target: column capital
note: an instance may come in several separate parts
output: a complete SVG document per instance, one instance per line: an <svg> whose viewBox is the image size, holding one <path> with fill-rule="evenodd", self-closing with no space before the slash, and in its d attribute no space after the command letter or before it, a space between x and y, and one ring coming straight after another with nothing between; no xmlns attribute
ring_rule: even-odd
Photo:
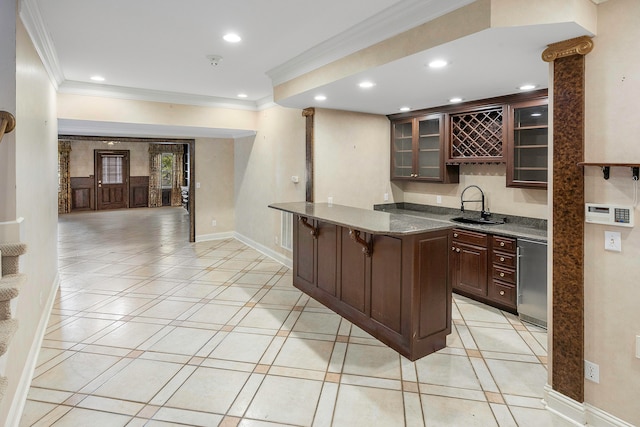
<svg viewBox="0 0 640 427"><path fill-rule="evenodd" d="M307 108L303 109L302 114L302 116L306 117L313 116L315 113L315 108L311 107L309 108Z"/></svg>
<svg viewBox="0 0 640 427"><path fill-rule="evenodd" d="M559 58L575 55L587 55L593 48L593 42L591 36L583 36L555 43L549 44L542 54L542 59L546 62L551 62Z"/></svg>

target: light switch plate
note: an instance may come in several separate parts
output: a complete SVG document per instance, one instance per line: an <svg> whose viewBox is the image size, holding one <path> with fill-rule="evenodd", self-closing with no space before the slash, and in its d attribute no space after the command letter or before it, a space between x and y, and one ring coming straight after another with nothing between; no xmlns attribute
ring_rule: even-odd
<svg viewBox="0 0 640 427"><path fill-rule="evenodd" d="M604 249L608 251L621 252L621 233L617 232L605 231L605 240Z"/></svg>

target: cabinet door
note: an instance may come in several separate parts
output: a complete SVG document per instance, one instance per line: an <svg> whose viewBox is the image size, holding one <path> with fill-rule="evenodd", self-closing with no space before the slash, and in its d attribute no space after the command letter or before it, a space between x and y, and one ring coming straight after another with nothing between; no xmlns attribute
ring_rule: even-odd
<svg viewBox="0 0 640 427"><path fill-rule="evenodd" d="M294 218L293 237L294 239L293 244L294 252L293 257L294 277L305 282L305 284L312 286L315 285L314 269L315 255L315 240L313 236L300 220L300 216L296 215ZM313 221L309 218L308 223L313 224Z"/></svg>
<svg viewBox="0 0 640 427"><path fill-rule="evenodd" d="M546 188L548 179L548 101L547 98L509 105L507 172L507 187L523 187Z"/></svg>
<svg viewBox="0 0 640 427"><path fill-rule="evenodd" d="M402 281L402 239L387 236L374 236L373 251L371 259L371 318L401 335L403 279Z"/></svg>
<svg viewBox="0 0 640 427"><path fill-rule="evenodd" d="M482 296L486 296L487 292L487 268L488 252L486 248L458 242L453 245L455 247L453 259L453 264L456 265L457 271L453 278L453 287L458 290Z"/></svg>
<svg viewBox="0 0 640 427"><path fill-rule="evenodd" d="M317 284L318 288L335 297L336 296L338 239L338 231L340 227L329 223L317 222L317 263L316 270Z"/></svg>
<svg viewBox="0 0 640 427"><path fill-rule="evenodd" d="M415 176L414 153L414 119L406 119L392 122L391 131L391 179L411 178Z"/></svg>
<svg viewBox="0 0 640 427"><path fill-rule="evenodd" d="M340 227L341 233L340 274L340 297L341 301L361 312L366 314L366 290L367 286L366 261L366 255L363 253L361 245L350 238L349 229L344 227ZM368 241L369 237L363 233L361 237Z"/></svg>

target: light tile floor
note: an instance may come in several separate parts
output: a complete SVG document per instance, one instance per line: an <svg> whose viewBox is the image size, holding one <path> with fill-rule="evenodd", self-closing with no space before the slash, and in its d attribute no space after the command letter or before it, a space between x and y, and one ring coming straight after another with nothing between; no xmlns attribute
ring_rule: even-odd
<svg viewBox="0 0 640 427"><path fill-rule="evenodd" d="M20 426L231 426L262 427L281 425L296 426L562 426L569 425L545 410L541 401L546 380L546 331L520 322L517 317L455 295L452 332L445 349L412 363L293 287L291 270L233 239L188 244L188 217L182 208L160 208L61 215L59 222L60 288L50 318Z"/></svg>

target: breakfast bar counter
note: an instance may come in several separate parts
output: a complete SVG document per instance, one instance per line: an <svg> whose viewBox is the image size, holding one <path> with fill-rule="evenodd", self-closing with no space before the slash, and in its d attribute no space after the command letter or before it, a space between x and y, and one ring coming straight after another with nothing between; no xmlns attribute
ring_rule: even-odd
<svg viewBox="0 0 640 427"><path fill-rule="evenodd" d="M452 224L441 221L336 205L297 202L273 204L269 207L293 214L293 285L411 360L420 358L446 346L446 337L451 331L451 303L452 291L450 286L448 253L450 249Z"/></svg>

